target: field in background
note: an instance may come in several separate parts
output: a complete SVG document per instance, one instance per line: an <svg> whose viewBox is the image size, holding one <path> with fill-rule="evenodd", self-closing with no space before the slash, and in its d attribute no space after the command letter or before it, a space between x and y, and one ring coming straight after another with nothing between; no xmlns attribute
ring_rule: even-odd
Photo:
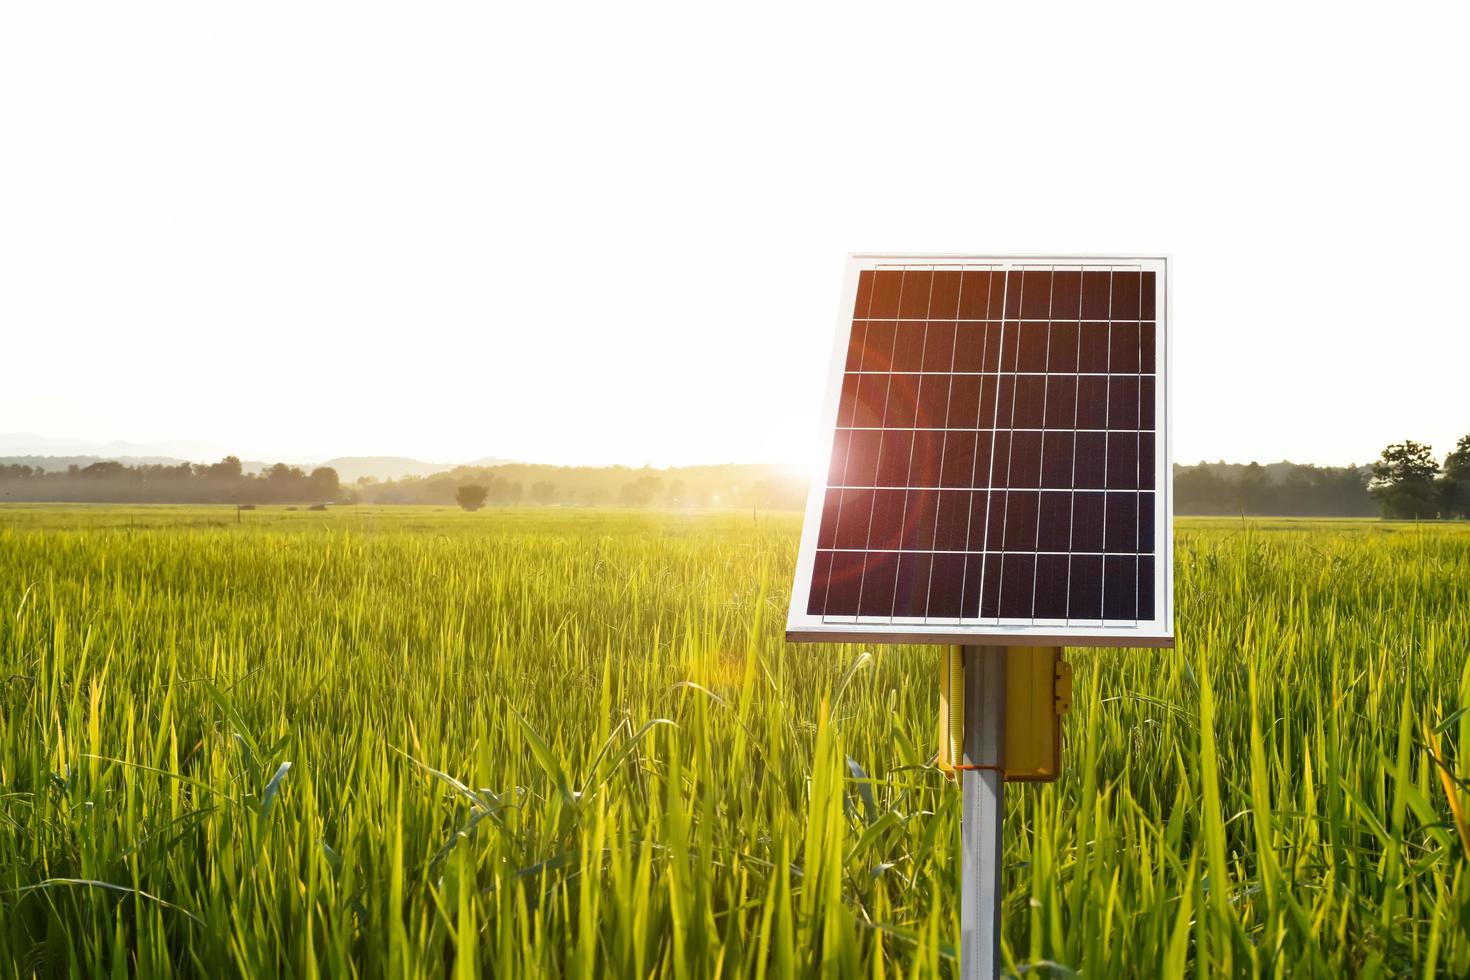
<svg viewBox="0 0 1470 980"><path fill-rule="evenodd" d="M0 975L372 976L931 975L954 972L958 795L932 768L937 660L926 648L785 646L781 637L799 518L580 511L337 510L325 513L210 508L0 507ZM1352 522L1184 520L1177 525L1177 651L1069 651L1077 683L1061 782L1008 792L1006 934L1011 969L1061 976L1265 973L1326 976L1470 973L1465 779L1470 776L1470 527Z"/></svg>

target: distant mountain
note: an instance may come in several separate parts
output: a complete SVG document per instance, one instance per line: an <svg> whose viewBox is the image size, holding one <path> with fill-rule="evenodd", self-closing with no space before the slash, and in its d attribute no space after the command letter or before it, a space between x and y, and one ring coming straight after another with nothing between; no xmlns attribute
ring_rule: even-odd
<svg viewBox="0 0 1470 980"><path fill-rule="evenodd" d="M121 441L99 442L80 439L46 437L31 433L0 433L0 457L62 457L148 461L213 461L222 458L229 453L228 449L214 444L198 441L171 441L148 443L138 443Z"/></svg>
<svg viewBox="0 0 1470 980"><path fill-rule="evenodd" d="M426 476L448 471L453 468L452 464L431 463L405 457L367 456L363 457L337 457L324 461L320 465L335 469L342 483L353 483L363 477L371 477L381 481L400 479L409 476Z"/></svg>
<svg viewBox="0 0 1470 980"><path fill-rule="evenodd" d="M513 461L488 457L465 463L442 463L428 462L406 457L373 456L334 457L319 464L336 470L342 483L354 483L362 477L371 477L381 481L399 480L408 477L424 477L452 471L462 466L479 467L502 465Z"/></svg>
<svg viewBox="0 0 1470 980"><path fill-rule="evenodd" d="M130 467L154 465L172 466L201 461L165 456L104 456L92 455L70 456L38 455L19 455L15 456L0 456L0 465L16 465L27 466L48 472L63 472L74 465L82 469L97 462L117 462ZM252 474L263 472L268 464L259 460L243 460L241 464L243 473Z"/></svg>
<svg viewBox="0 0 1470 980"><path fill-rule="evenodd" d="M30 433L0 433L0 464L25 465L51 472L64 471L72 465L84 467L100 461L116 461L133 467L145 465L176 465L183 462L213 463L229 455L240 455L239 451L225 446L199 441L174 441L150 443L116 441L100 442L81 439L48 437ZM309 471L318 466L329 466L335 469L343 483L353 483L364 476L386 481L428 476L451 471L459 467L485 467L506 464L514 461L493 457L451 463L429 462L407 457L379 456L342 456L319 463L299 455L273 456L269 461L243 460L242 467L245 473L259 473L273 462L280 461Z"/></svg>
<svg viewBox="0 0 1470 980"><path fill-rule="evenodd" d="M92 455L72 456L30 455L18 455L16 456L0 456L0 465L16 465L27 466L49 472L62 472L74 465L82 469L94 463L105 461L115 461L131 467L150 465L177 465L188 461L172 457L156 456L112 456L104 457Z"/></svg>

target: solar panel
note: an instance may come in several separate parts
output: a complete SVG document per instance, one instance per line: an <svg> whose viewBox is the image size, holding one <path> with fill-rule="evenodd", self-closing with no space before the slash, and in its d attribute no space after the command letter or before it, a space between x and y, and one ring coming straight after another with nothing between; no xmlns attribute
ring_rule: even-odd
<svg viewBox="0 0 1470 980"><path fill-rule="evenodd" d="M1160 258L1055 258L912 256L853 256L850 261L823 429L826 464L812 482L788 624L789 639L853 639L973 643L985 635L1013 645L1172 645L1172 572L1168 426L1167 261Z"/></svg>

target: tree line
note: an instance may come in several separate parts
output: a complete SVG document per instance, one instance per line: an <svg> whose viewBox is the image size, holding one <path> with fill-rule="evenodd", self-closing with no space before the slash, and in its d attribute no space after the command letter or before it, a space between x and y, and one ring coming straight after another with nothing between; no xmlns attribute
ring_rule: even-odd
<svg viewBox="0 0 1470 980"><path fill-rule="evenodd" d="M1354 517L1378 514L1378 506L1369 489L1371 468L1358 466L1330 467L1285 463L1264 465L1254 462L1248 464L1200 463L1194 466L1175 466L1173 481L1176 513L1189 515L1328 516Z"/></svg>
<svg viewBox="0 0 1470 980"><path fill-rule="evenodd" d="M337 472L330 467L318 467L309 471L279 462L257 473L246 473L239 458L232 455L212 464L147 464L132 466L109 460L53 471L29 465L0 464L0 500L31 501L144 503L220 503L243 504L282 503L325 503L341 499L342 487Z"/></svg>
<svg viewBox="0 0 1470 980"><path fill-rule="evenodd" d="M789 467L738 464L668 468L578 467L520 464L459 468L440 474L383 481L367 477L345 485L331 466L306 470L278 462L257 474L245 473L240 460L231 455L216 464L128 465L110 460L53 471L32 465L0 464L0 501L265 504L272 503L332 503L457 505L461 486L483 489L476 506L559 505L679 508L800 509L805 503L805 479Z"/></svg>
<svg viewBox="0 0 1470 980"><path fill-rule="evenodd" d="M486 506L600 506L708 509L715 508L798 510L806 504L806 479L792 468L751 464L667 468L569 467L529 464L463 467L430 476L381 481L368 477L344 485L331 467L304 469L279 462L257 473L245 473L240 460L232 455L214 464L129 465L107 460L50 472L32 465L0 464L0 500L141 503L333 503L459 505L471 510ZM1386 447L1377 462L1366 466L1324 467L1286 463L1257 464L1204 463L1174 467L1175 511L1181 515L1370 516L1404 519L1470 518L1470 438L1467 434L1441 462L1428 445L1409 440Z"/></svg>
<svg viewBox="0 0 1470 980"><path fill-rule="evenodd" d="M1173 483L1176 513L1203 515L1318 516L1380 516L1390 519L1470 519L1470 434L1459 439L1454 449L1438 462L1430 445L1410 440L1387 445L1377 461L1367 466L1323 467L1285 463L1267 465L1211 463L1175 467Z"/></svg>

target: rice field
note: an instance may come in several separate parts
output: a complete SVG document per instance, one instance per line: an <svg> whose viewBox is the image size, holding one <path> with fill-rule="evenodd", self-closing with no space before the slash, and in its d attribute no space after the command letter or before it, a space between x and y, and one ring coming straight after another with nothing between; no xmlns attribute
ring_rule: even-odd
<svg viewBox="0 0 1470 980"><path fill-rule="evenodd" d="M797 516L546 510L339 509L323 514L223 509L0 506L0 977L929 977L955 973L959 794L933 767L938 668L931 648L784 645L782 628L799 527ZM1032 976L1462 976L1470 974L1470 670L1470 527L1352 522L1180 520L1177 531L1177 650L1068 652L1077 674L1060 782L1009 790L1005 956L1010 972Z"/></svg>

